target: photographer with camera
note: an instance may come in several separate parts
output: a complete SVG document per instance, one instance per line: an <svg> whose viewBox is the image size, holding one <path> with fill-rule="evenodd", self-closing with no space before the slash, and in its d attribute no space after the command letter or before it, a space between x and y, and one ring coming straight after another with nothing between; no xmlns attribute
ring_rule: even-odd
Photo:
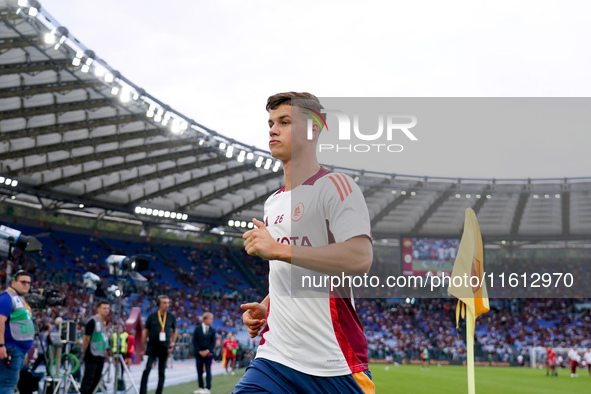
<svg viewBox="0 0 591 394"><path fill-rule="evenodd" d="M100 381L102 374L103 368L107 355L109 344L107 333L105 326L105 322L110 312L110 302L102 300L97 303L96 310L96 314L91 317L85 327L85 334L82 347L82 351L84 356L83 361L85 365L85 371L80 390L80 394L91 394Z"/></svg>
<svg viewBox="0 0 591 394"><path fill-rule="evenodd" d="M29 273L23 270L19 270L12 277L11 285L0 296L0 394L13 394L16 390L22 368L27 354L33 345L35 333L32 310L23 296L29 292L31 285L31 277Z"/></svg>

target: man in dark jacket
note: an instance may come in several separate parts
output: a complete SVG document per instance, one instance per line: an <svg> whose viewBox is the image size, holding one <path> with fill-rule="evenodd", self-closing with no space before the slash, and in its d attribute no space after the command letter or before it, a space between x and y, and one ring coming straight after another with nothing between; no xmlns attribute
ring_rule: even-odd
<svg viewBox="0 0 591 394"><path fill-rule="evenodd" d="M194 346L197 370L199 389L194 392L196 394L206 394L210 392L211 386L211 366L213 359L213 354L215 343L215 329L211 325L213 321L213 315L208 312L203 314L202 319L202 324L197 326L193 334L193 342ZM206 383L204 386L203 377L204 366L205 367L206 377Z"/></svg>

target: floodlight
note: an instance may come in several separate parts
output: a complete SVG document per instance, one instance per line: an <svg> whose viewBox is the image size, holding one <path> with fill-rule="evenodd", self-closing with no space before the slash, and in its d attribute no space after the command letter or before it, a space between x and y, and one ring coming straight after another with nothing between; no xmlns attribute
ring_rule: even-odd
<svg viewBox="0 0 591 394"><path fill-rule="evenodd" d="M35 237L23 235L21 231L2 225L0 228L0 256L11 257L13 247L18 248L27 252L36 252L41 251L42 245Z"/></svg>
<svg viewBox="0 0 591 394"><path fill-rule="evenodd" d="M56 51L62 43L63 44L66 40L69 34L69 32L67 28L63 26L61 26L56 29L53 29L51 33L51 37L46 36L46 42L49 44L57 43L56 44L54 48Z"/></svg>
<svg viewBox="0 0 591 394"><path fill-rule="evenodd" d="M151 260L151 256L143 255L126 256L124 255L111 255L107 257L106 261L109 267L109 273L116 276L129 274L129 276L138 281L146 281L148 280L137 272L140 272L149 269L149 265Z"/></svg>
<svg viewBox="0 0 591 394"><path fill-rule="evenodd" d="M116 285L114 284L107 288L107 290L108 294L112 297L117 298L121 297L123 293L119 287L119 286Z"/></svg>
<svg viewBox="0 0 591 394"><path fill-rule="evenodd" d="M171 129L172 133L176 134L180 134L181 130L180 120L175 118L172 122Z"/></svg>
<svg viewBox="0 0 591 394"><path fill-rule="evenodd" d="M98 286L99 288L101 284L101 278L97 275L91 272L87 272L82 276L83 280L83 286L88 289L93 290L97 290Z"/></svg>
<svg viewBox="0 0 591 394"><path fill-rule="evenodd" d="M29 3L30 8L29 11L29 15L33 17L35 17L38 13L38 12L41 8L39 1L35 0L30 0ZM19 4L20 6L20 1Z"/></svg>
<svg viewBox="0 0 591 394"><path fill-rule="evenodd" d="M45 42L48 44L54 44L55 42L55 35L52 33L46 33L44 37Z"/></svg>

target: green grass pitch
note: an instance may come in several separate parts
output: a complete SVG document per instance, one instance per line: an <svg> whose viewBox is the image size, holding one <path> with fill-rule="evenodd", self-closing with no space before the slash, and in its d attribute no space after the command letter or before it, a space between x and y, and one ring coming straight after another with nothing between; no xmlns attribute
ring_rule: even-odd
<svg viewBox="0 0 591 394"><path fill-rule="evenodd" d="M523 394L530 393L542 394L571 393L580 393L591 392L591 379L586 370L578 369L579 378L571 378L569 369L560 369L558 377L545 377L545 370L527 368L475 367L476 383L476 393L480 394L515 393ZM452 394L467 393L467 371L465 367L453 366L432 366L427 370L422 370L420 366L414 365L403 365L396 367L390 365L389 370L385 370L385 365L377 364L370 367L376 387L376 393L411 393L415 394L426 393L448 393ZM212 384L212 394L229 394L245 370L239 370L235 376L223 375L214 377ZM192 394L197 388L196 381L176 386L165 388L164 393L169 394Z"/></svg>

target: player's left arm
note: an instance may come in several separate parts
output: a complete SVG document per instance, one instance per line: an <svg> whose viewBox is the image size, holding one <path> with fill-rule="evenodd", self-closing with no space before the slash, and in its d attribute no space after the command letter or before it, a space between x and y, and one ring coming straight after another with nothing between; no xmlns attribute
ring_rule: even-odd
<svg viewBox="0 0 591 394"><path fill-rule="evenodd" d="M253 219L256 228L244 234L245 248L248 254L255 255L268 260L279 260L296 264L301 267L330 275L362 275L369 272L373 258L372 244L369 238L363 235L353 237L345 241L318 247L294 246L280 243L273 239L263 222Z"/></svg>

